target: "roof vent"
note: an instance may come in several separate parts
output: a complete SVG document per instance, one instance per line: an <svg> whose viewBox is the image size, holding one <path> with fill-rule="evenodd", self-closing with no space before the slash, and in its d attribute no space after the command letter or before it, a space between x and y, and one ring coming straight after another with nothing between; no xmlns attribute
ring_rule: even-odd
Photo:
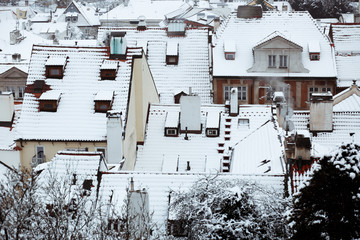
<svg viewBox="0 0 360 240"><path fill-rule="evenodd" d="M238 6L237 15L238 18L261 18L262 16L262 10L261 6Z"/></svg>

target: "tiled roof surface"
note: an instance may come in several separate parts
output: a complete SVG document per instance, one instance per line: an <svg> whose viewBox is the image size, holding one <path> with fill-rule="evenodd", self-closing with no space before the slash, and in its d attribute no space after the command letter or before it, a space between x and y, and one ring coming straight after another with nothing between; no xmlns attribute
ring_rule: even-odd
<svg viewBox="0 0 360 240"><path fill-rule="evenodd" d="M129 188L131 176L133 177L135 190L146 188L149 194L149 202L150 212L154 212L152 219L160 229L164 230L165 225L168 215L168 211L169 195L170 191L187 191L193 184L197 180L206 176L198 174L172 174L150 173L131 172L129 173L115 173L103 174L100 186L100 197L105 202L109 201L110 196L112 196L112 202L120 209L124 201L126 194L126 188ZM241 180L255 182L261 185L271 188L275 191L280 192L284 190L283 181L283 176L279 177L273 176L266 176L262 175L256 176L225 174L219 174L218 178L223 179L228 179Z"/></svg>
<svg viewBox="0 0 360 240"><path fill-rule="evenodd" d="M271 110L269 106L249 105L248 106L240 105L239 116L230 116L226 113L224 105L203 105L201 108L201 114L202 134L188 134L189 141L184 139L185 134L181 134L177 137L168 137L164 136L164 131L165 121L167 113L180 111L180 105L152 105L150 109L149 117L144 145L138 147L137 159L135 166L136 171L176 172L186 172L187 164L188 160L190 163L190 172L207 172L215 169L220 171L222 162L224 156L230 156L229 147L233 147L237 143L271 118ZM220 114L220 128L219 137L207 137L205 133L207 113L216 114ZM249 119L249 125L242 126L238 124L238 119ZM244 169L236 169L232 173L249 173ZM275 139L267 139L270 141L277 141L277 135ZM238 154L238 158L244 155Z"/></svg>
<svg viewBox="0 0 360 240"><path fill-rule="evenodd" d="M125 114L128 95L128 91L131 71L131 61L119 62L119 66L117 74L116 80L112 81L110 80L100 81L100 67L104 59L108 58L106 48L92 47L65 47L43 46L34 46L30 64L27 85L33 84L35 80L45 80L46 84L53 90L61 92L61 98L56 112L39 112L38 108L39 104L37 99L32 93L25 93L22 111L17 130L17 138L27 139L48 140L98 141L104 141L106 136L106 113L94 113L94 98L98 91L115 91L115 96L112 109L124 112ZM45 63L49 55L64 56L69 57L65 70L63 79L51 79L45 77Z"/></svg>
<svg viewBox="0 0 360 240"><path fill-rule="evenodd" d="M314 20L308 12L263 12L262 18L246 19L236 17L236 13L231 14L229 18L225 20L217 31L216 36L214 52L214 76L267 76L290 77L336 77L335 61L330 43L326 36L322 34ZM303 48L302 57L302 61L305 68L309 70L309 73L266 73L247 72L247 70L253 66L253 48L260 41L276 31L277 31L291 41L299 45ZM223 43L227 40L235 40L237 52L234 60L226 60L224 56ZM319 41L321 52L320 61L310 61L308 49L308 41Z"/></svg>
<svg viewBox="0 0 360 240"><path fill-rule="evenodd" d="M127 39L128 47L136 47L138 42L142 43L147 40L147 54L149 66L158 91L160 95L160 102L165 104L174 103L174 95L192 86L192 92L198 94L201 98L202 103L211 103L210 93L212 88L210 83L209 60L208 29L186 29L186 37L168 37L166 29L150 28L144 31L138 31L133 28L99 28L98 40L105 39L106 32L121 31L126 32L125 38ZM178 65L167 65L166 60L167 42L179 43L179 60Z"/></svg>
<svg viewBox="0 0 360 240"><path fill-rule="evenodd" d="M331 26L332 32L333 41L335 46L336 61L338 72L338 87L348 87L352 85L352 80L356 79L360 79L360 24L348 24L350 25L342 24L335 24Z"/></svg>

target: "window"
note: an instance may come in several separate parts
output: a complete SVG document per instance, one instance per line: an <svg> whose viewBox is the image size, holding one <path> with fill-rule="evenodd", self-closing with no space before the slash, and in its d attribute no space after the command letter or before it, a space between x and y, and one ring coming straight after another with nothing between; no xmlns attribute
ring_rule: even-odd
<svg viewBox="0 0 360 240"><path fill-rule="evenodd" d="M35 154L32 160L32 164L35 166L37 166L37 165L45 162L44 146L40 146L38 145L35 150Z"/></svg>
<svg viewBox="0 0 360 240"><path fill-rule="evenodd" d="M93 186L92 184L93 180L84 180L83 185L83 189L85 190L89 190L90 191Z"/></svg>
<svg viewBox="0 0 360 240"><path fill-rule="evenodd" d="M97 152L102 153L103 157L106 158L106 148L102 147L97 147L95 148L95 152Z"/></svg>
<svg viewBox="0 0 360 240"><path fill-rule="evenodd" d="M15 87L10 86L8 87L7 88L7 92L12 92L12 93L15 98Z"/></svg>
<svg viewBox="0 0 360 240"><path fill-rule="evenodd" d="M173 65L177 65L178 57L176 56L168 56L167 59L167 64Z"/></svg>
<svg viewBox="0 0 360 240"><path fill-rule="evenodd" d="M61 66L46 66L46 77L51 78L56 78L60 79L63 78L63 67Z"/></svg>
<svg viewBox="0 0 360 240"><path fill-rule="evenodd" d="M249 119L238 119L238 128L249 128Z"/></svg>
<svg viewBox="0 0 360 240"><path fill-rule="evenodd" d="M314 93L318 93L320 92L320 88L322 93L332 92L332 88L330 87L325 87L311 86L313 87L309 87L308 95L309 93L308 99L311 100L311 94Z"/></svg>
<svg viewBox="0 0 360 240"><path fill-rule="evenodd" d="M177 136L178 135L177 130L178 129L172 128L166 128L165 133L166 136Z"/></svg>
<svg viewBox="0 0 360 240"><path fill-rule="evenodd" d="M331 92L331 88L327 87L323 87L322 90L323 93Z"/></svg>
<svg viewBox="0 0 360 240"><path fill-rule="evenodd" d="M310 60L312 61L316 61L320 59L320 54L316 53L311 53L310 56Z"/></svg>
<svg viewBox="0 0 360 240"><path fill-rule="evenodd" d="M73 16L71 19L73 23L77 22L78 21L78 17L77 16Z"/></svg>
<svg viewBox="0 0 360 240"><path fill-rule="evenodd" d="M237 87L238 89L238 100L242 101L246 101L247 99L247 87L245 86L241 86ZM224 86L224 100L228 100L230 99L231 89L235 86Z"/></svg>
<svg viewBox="0 0 360 240"><path fill-rule="evenodd" d="M228 60L235 60L235 53L225 53L225 59Z"/></svg>
<svg viewBox="0 0 360 240"><path fill-rule="evenodd" d="M206 134L206 136L211 137L215 137L219 136L218 131L218 129L207 129Z"/></svg>
<svg viewBox="0 0 360 240"><path fill-rule="evenodd" d="M18 97L21 99L24 97L25 87L18 87Z"/></svg>
<svg viewBox="0 0 360 240"><path fill-rule="evenodd" d="M279 67L282 68L287 68L288 64L287 63L288 56L286 55L280 55L280 63Z"/></svg>
<svg viewBox="0 0 360 240"><path fill-rule="evenodd" d="M52 68L49 70L51 76L52 75L59 75L60 73L60 71L61 70Z"/></svg>
<svg viewBox="0 0 360 240"><path fill-rule="evenodd" d="M269 55L268 58L268 67L271 68L275 68L276 66L276 55Z"/></svg>

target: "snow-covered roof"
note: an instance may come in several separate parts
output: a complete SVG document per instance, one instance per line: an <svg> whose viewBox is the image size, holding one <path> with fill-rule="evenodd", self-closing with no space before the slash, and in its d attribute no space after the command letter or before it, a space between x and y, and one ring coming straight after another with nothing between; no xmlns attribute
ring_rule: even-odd
<svg viewBox="0 0 360 240"><path fill-rule="evenodd" d="M359 65L360 61L360 24L333 24L331 27L332 32L332 36L335 47L335 56L338 72L338 87L347 87L351 86L353 80L360 79L360 69Z"/></svg>
<svg viewBox="0 0 360 240"><path fill-rule="evenodd" d="M311 53L320 53L321 49L320 50L320 45L318 41L309 41L308 46L308 51Z"/></svg>
<svg viewBox="0 0 360 240"><path fill-rule="evenodd" d="M72 1L69 6L73 3L80 12L81 14L86 20L90 26L99 26L100 24L99 17L96 13L96 10L89 4L84 2L80 3L81 2Z"/></svg>
<svg viewBox="0 0 360 240"><path fill-rule="evenodd" d="M139 42L147 41L147 51L148 63L157 88L160 95L160 99L161 103L174 103L174 93L178 93L185 89L192 87L192 91L200 96L202 103L211 103L211 98L210 93L212 88L210 83L209 60L208 29L186 29L186 33L185 37L171 37L167 36L166 29L160 28L148 28L143 31L137 31L136 28L108 28L104 27L99 29L98 39L105 39L107 33L116 32L126 32L125 37L129 47L138 47ZM171 42L173 44L178 44L179 58L178 65L167 65L166 60L167 44Z"/></svg>
<svg viewBox="0 0 360 240"><path fill-rule="evenodd" d="M239 141L234 147L231 166L231 172L246 174L260 174L281 175L285 173L285 167L284 154L285 150L283 144L279 138L280 133L276 122L270 120Z"/></svg>
<svg viewBox="0 0 360 240"><path fill-rule="evenodd" d="M95 96L94 101L112 101L114 95L113 91L99 91Z"/></svg>
<svg viewBox="0 0 360 240"><path fill-rule="evenodd" d="M117 70L118 66L118 61L116 61L104 60L104 61L101 66L100 69L106 69L113 70Z"/></svg>
<svg viewBox="0 0 360 240"><path fill-rule="evenodd" d="M51 55L48 59L45 64L45 66L65 66L67 58L68 57L63 55L61 56Z"/></svg>
<svg viewBox="0 0 360 240"><path fill-rule="evenodd" d="M164 230L168 216L169 200L170 191L188 191L196 181L205 177L205 174L169 174L153 173L131 172L104 172L102 175L102 179L100 184L99 197L104 203L109 203L110 197L119 210L123 205L126 194L126 189L129 188L131 178L133 178L135 190L145 188L149 195L149 212L153 212L152 219L161 230ZM237 181L241 180L256 183L263 187L269 188L277 192L282 192L284 188L283 180L283 176L267 176L261 175L255 176L228 174L218 174L218 179L233 180Z"/></svg>
<svg viewBox="0 0 360 240"><path fill-rule="evenodd" d="M58 101L60 99L61 95L61 91L54 90L50 90L50 91L45 92L40 96L39 100L54 100Z"/></svg>
<svg viewBox="0 0 360 240"><path fill-rule="evenodd" d="M100 18L100 21L117 20L124 20L128 21L133 20L138 20L139 16L144 16L148 20L155 21L153 20L159 21L163 20L165 15L176 10L180 8L184 3L183 1L174 1L168 0L162 1L140 0L130 0L127 7L123 4L116 7L107 13L102 15Z"/></svg>
<svg viewBox="0 0 360 240"><path fill-rule="evenodd" d="M336 77L336 72L335 61L330 43L328 39L319 29L315 21L308 12L276 12L266 11L261 18L246 19L236 17L236 13L231 14L228 19L227 18L216 32L215 47L213 52L214 62L213 76L247 76L290 77ZM252 72L246 71L253 66L253 48L269 36L276 31L290 41L302 47L302 61L305 68L310 71L307 73L294 73L288 72L284 73ZM236 42L237 50L235 60L227 61L223 53L224 41L232 40ZM310 40L319 42L321 50L321 56L319 61L310 61L308 49L308 44Z"/></svg>
<svg viewBox="0 0 360 240"><path fill-rule="evenodd" d="M169 56L177 56L178 54L178 43L176 42L168 42L167 45L166 55Z"/></svg>
<svg viewBox="0 0 360 240"><path fill-rule="evenodd" d="M224 43L224 52L236 52L236 44L234 40L225 40Z"/></svg>
<svg viewBox="0 0 360 240"><path fill-rule="evenodd" d="M61 92L61 99L56 112L50 112L38 111L39 104L36 97L30 93L25 93L22 111L17 130L17 138L27 139L50 140L96 141L106 141L106 114L94 112L94 99L96 94L101 91L114 91L114 101L111 109L125 113L127 104L129 84L130 80L132 60L120 61L116 79L111 81L100 81L100 67L104 60L108 58L107 48L103 47L80 47L44 46L35 45L33 49L27 82L27 85L33 84L35 80L45 80L45 82L53 90ZM69 56L65 71L63 79L46 79L45 74L45 64L49 56L57 56L63 59Z"/></svg>
<svg viewBox="0 0 360 240"><path fill-rule="evenodd" d="M0 64L0 74L4 73L14 67L18 69L27 74L28 70L28 63L23 64L19 64L13 63L11 64Z"/></svg>
<svg viewBox="0 0 360 240"><path fill-rule="evenodd" d="M211 112L207 112L206 121L206 128L219 128L220 126L220 114L217 112L209 111Z"/></svg>
<svg viewBox="0 0 360 240"><path fill-rule="evenodd" d="M179 124L179 112L175 111L177 112L167 112L167 114L164 127L167 128L178 128Z"/></svg>
<svg viewBox="0 0 360 240"><path fill-rule="evenodd" d="M230 156L229 147L233 147L238 142L270 119L272 115L270 106L262 105L240 105L239 116L231 116L227 113L224 105L203 105L201 108L201 118L202 130L201 134L188 134L188 140L184 139L185 134L181 134L177 137L168 137L164 136L164 130L167 114L174 114L180 112L180 105L159 105L153 104L150 109L144 145L138 147L137 157L135 167L136 171L178 172L187 172L187 163L189 160L191 169L188 172L208 172L214 169L220 171L221 162L224 156ZM205 131L208 126L207 121L214 121L210 125L215 126L216 117L220 122L219 137L207 137ZM249 124L244 126L239 123L239 119L248 119ZM267 138L268 142L278 141L277 138ZM257 144L254 150L254 154L258 151Z"/></svg>

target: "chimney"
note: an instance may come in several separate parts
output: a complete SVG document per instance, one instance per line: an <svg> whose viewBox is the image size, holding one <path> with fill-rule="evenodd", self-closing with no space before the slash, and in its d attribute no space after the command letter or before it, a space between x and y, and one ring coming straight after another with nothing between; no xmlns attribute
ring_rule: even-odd
<svg viewBox="0 0 360 240"><path fill-rule="evenodd" d="M220 25L220 19L221 18L217 17L215 18L214 19L214 32L216 32Z"/></svg>
<svg viewBox="0 0 360 240"><path fill-rule="evenodd" d="M107 114L107 143L108 159L107 159L109 164L119 164L122 159L123 152L122 151L122 116L121 118L122 112L108 111Z"/></svg>
<svg viewBox="0 0 360 240"><path fill-rule="evenodd" d="M310 131L315 132L331 132L333 129L333 99L332 95L329 91L328 93L314 93L311 95L310 116Z"/></svg>
<svg viewBox="0 0 360 240"><path fill-rule="evenodd" d="M311 148L310 133L306 130L299 130L301 131L297 131L295 138L295 154L294 158L298 160L310 160L311 153L310 152Z"/></svg>
<svg viewBox="0 0 360 240"><path fill-rule="evenodd" d="M14 100L12 92L0 92L0 126L2 126L11 127L14 115Z"/></svg>
<svg viewBox="0 0 360 240"><path fill-rule="evenodd" d="M149 195L147 191L145 189L141 190L133 190L129 189L128 196L129 224L130 229L134 229L135 233L135 236L150 236L150 229L148 225L150 219L149 204Z"/></svg>
<svg viewBox="0 0 360 240"><path fill-rule="evenodd" d="M181 112L180 117L180 123L181 131L183 134L187 130L188 133L201 133L202 128L201 123L200 97L196 95L190 95L186 96L182 96L180 99L180 108Z"/></svg>
<svg viewBox="0 0 360 240"><path fill-rule="evenodd" d="M233 88L231 89L230 102L230 116L237 116L239 112L238 99L238 90L237 88Z"/></svg>

